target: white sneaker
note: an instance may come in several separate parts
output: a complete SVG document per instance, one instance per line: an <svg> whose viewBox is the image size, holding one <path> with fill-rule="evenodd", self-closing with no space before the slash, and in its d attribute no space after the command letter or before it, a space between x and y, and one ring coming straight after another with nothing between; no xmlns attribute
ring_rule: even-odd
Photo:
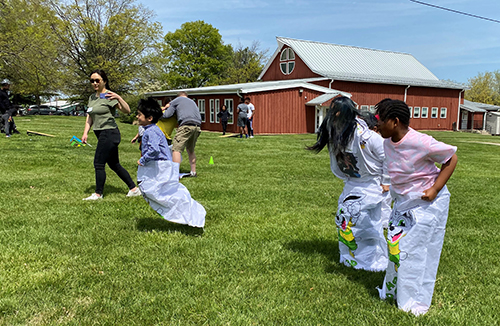
<svg viewBox="0 0 500 326"><path fill-rule="evenodd" d="M254 138L253 134L251 137L250 135L250 138Z"/></svg>
<svg viewBox="0 0 500 326"><path fill-rule="evenodd" d="M92 194L92 195L88 197L83 199L84 200L97 200L102 199L103 195L100 195L100 196L95 193Z"/></svg>
<svg viewBox="0 0 500 326"><path fill-rule="evenodd" d="M142 194L139 188L137 186L136 190L129 190L129 191L126 196L126 197L130 197L141 196Z"/></svg>

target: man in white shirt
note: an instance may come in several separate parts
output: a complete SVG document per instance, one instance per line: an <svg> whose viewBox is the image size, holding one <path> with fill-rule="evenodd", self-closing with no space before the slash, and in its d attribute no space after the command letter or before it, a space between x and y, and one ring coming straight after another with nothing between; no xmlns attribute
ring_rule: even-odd
<svg viewBox="0 0 500 326"><path fill-rule="evenodd" d="M248 107L247 120L247 131L250 137L250 138L254 138L253 129L253 120L255 107L254 106L250 101L250 98L248 97L245 98L245 103Z"/></svg>

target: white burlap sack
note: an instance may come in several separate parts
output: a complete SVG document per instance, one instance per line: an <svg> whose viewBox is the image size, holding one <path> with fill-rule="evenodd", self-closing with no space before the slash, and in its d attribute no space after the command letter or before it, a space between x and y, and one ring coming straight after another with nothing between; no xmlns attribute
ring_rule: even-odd
<svg viewBox="0 0 500 326"><path fill-rule="evenodd" d="M144 197L150 206L164 218L168 221L200 228L204 227L206 212L203 206L193 199L188 190L183 184L179 183L179 164L171 161L150 161L144 166L139 166L137 174L140 189Z"/></svg>
<svg viewBox="0 0 500 326"><path fill-rule="evenodd" d="M352 266L356 269L362 269L370 271L383 271L387 268L388 260L387 245L383 231L383 222L381 218L381 209L383 197L382 188L376 180L369 183L364 183L346 182L344 187L343 192L339 198L336 216L336 223L338 231L339 241L340 262L348 266Z"/></svg>
<svg viewBox="0 0 500 326"><path fill-rule="evenodd" d="M381 299L392 298L396 299L399 308L417 315L426 314L431 304L444 237L449 208L450 194L445 186L433 202L428 202L421 199L422 193L410 193L404 196L396 197L393 211L389 220L387 239L389 247L389 263L383 285L379 292Z"/></svg>

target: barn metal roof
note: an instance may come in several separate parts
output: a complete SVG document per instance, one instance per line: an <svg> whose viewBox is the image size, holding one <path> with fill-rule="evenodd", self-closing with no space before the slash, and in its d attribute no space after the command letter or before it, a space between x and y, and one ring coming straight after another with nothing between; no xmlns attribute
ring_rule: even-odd
<svg viewBox="0 0 500 326"><path fill-rule="evenodd" d="M324 103L329 101L335 97L339 95L339 94L332 93L328 93L319 96L306 103L307 106L312 106L321 105Z"/></svg>
<svg viewBox="0 0 500 326"><path fill-rule="evenodd" d="M483 103L468 101L469 100L464 100L464 104L460 104L460 108L470 112L484 112L482 113L489 111L498 111L500 110L500 106L497 106Z"/></svg>
<svg viewBox="0 0 500 326"><path fill-rule="evenodd" d="M301 88L313 90L327 94L335 94L334 96L340 95L349 97L353 96L349 93L316 85L310 82L325 80L325 78L309 78L307 79L300 79L290 80L258 82L213 86L194 88L179 89L173 90L151 92L144 94L147 96L157 97L162 96L176 96L179 91L184 91L191 95L231 94L237 94L237 95L268 91L279 90L293 88Z"/></svg>
<svg viewBox="0 0 500 326"><path fill-rule="evenodd" d="M333 44L287 38L277 36L278 47L259 77L261 79L274 60L278 56L285 45L290 47L314 73L332 79L348 81L389 84L458 89L464 89L465 85L440 80L410 54Z"/></svg>

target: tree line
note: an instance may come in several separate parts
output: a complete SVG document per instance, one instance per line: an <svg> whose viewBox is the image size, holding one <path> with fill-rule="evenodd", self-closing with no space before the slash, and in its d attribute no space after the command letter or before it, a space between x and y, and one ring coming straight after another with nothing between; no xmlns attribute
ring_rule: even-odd
<svg viewBox="0 0 500 326"><path fill-rule="evenodd" d="M13 92L18 96L18 101L35 101L39 104L41 99L64 95L76 100L86 101L91 92L88 82L88 77L92 71L99 68L107 72L112 90L134 97L149 91L247 82L256 81L266 60L267 50L262 51L257 40L250 46L224 44L218 29L203 21L186 22L176 31L163 34L161 24L154 21L154 12L133 0L0 0L0 78L11 79Z"/></svg>
<svg viewBox="0 0 500 326"><path fill-rule="evenodd" d="M465 99L475 102L490 104L495 105L500 105L500 70L495 70L497 71L480 73L477 76L473 77L468 80L468 85L470 89L465 91Z"/></svg>

